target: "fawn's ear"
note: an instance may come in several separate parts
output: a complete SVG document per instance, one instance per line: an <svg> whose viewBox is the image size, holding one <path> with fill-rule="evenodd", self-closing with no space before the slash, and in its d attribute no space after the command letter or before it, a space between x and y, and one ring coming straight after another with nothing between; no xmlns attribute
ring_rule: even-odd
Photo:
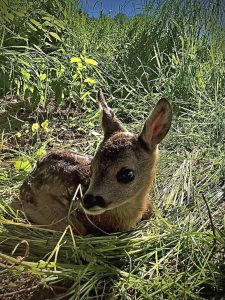
<svg viewBox="0 0 225 300"><path fill-rule="evenodd" d="M142 130L140 137L145 143L148 149L153 148L158 144L161 142L168 132L170 128L172 120L172 111L170 103L165 99L160 99L162 100L159 100L151 114L146 121Z"/></svg>
<svg viewBox="0 0 225 300"><path fill-rule="evenodd" d="M99 107L102 111L102 126L104 133L105 138L107 138L109 137L116 132L121 131L126 131L121 122L118 120L113 112L107 104L103 93L101 89L100 88L97 95Z"/></svg>

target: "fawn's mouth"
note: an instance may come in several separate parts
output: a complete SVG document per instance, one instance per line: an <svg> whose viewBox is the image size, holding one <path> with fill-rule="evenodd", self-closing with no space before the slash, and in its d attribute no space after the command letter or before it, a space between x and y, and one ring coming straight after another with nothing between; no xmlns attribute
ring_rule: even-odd
<svg viewBox="0 0 225 300"><path fill-rule="evenodd" d="M91 215L99 215L104 213L104 212L112 210L117 208L123 205L129 201L125 201L121 203L115 203L111 201L112 202L107 203L107 206L102 207L98 206L97 205L92 207L88 209L86 208L82 205L82 207L86 214Z"/></svg>
<svg viewBox="0 0 225 300"><path fill-rule="evenodd" d="M99 215L103 213L107 210L108 210L107 207L103 208L98 206L95 206L90 209L85 209L83 206L83 209L85 212L86 213L89 215Z"/></svg>
<svg viewBox="0 0 225 300"><path fill-rule="evenodd" d="M86 208L81 204L84 211L89 215L99 215L105 212L106 211L111 210L115 208L115 205L112 205L112 202L108 202L107 205L106 205L103 207L96 205L90 208Z"/></svg>

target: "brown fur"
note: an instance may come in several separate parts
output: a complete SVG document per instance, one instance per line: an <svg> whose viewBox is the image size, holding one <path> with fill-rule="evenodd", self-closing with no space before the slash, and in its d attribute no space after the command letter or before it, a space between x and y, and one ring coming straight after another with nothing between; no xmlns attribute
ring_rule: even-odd
<svg viewBox="0 0 225 300"><path fill-rule="evenodd" d="M80 183L84 194L89 184L90 172L90 164L91 158L79 155L69 150L51 151L38 162L36 167L32 173L27 177L20 189L21 208L32 222L42 225L52 225L48 227L60 230L66 227L70 222L68 218L68 213L71 201ZM70 216L75 232L82 234L85 233L83 226L80 226L79 222L75 221L77 219L74 213ZM78 204L76 200L76 205Z"/></svg>
<svg viewBox="0 0 225 300"><path fill-rule="evenodd" d="M167 100L160 100L152 114L147 120L140 135L136 135L126 131L107 105L102 93L99 93L99 102L103 111L102 126L104 130L104 139L96 153L93 159L80 155L68 150L52 151L39 161L33 172L25 180L20 190L21 208L32 222L56 230L64 230L69 223L76 234L83 235L97 231L108 232L125 231L133 227L142 217L147 218L152 212L153 206L148 200L148 195L154 179L158 155L157 145L164 137L169 129L171 121L171 110ZM100 197L104 199L104 207L96 205L92 207L85 208L81 195L78 191L80 184L82 188L82 193L91 195L95 198ZM125 168L133 171L136 177L132 181L125 183L118 181L117 174Z"/></svg>

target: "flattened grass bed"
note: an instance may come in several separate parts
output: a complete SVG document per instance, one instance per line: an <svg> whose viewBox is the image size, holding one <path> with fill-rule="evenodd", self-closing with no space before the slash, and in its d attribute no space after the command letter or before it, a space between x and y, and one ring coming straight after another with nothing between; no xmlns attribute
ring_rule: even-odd
<svg viewBox="0 0 225 300"><path fill-rule="evenodd" d="M1 205L2 212L1 223L2 229L0 235L1 255L1 268L4 276L4 270L20 276L26 272L35 276L36 289L42 290L43 287L49 286L53 294L62 299L66 296L70 299L106 298L119 299L174 299L175 295L179 299L222 299L224 292L225 269L224 260L225 239L224 232L224 218L225 208L223 196L224 191L215 184L220 184L215 173L220 172L217 160L215 165L196 167L196 154L188 157L171 176L167 181L167 184L159 190L155 189L154 196L155 202L160 204L155 211L155 215L151 220L139 223L133 231L105 236L96 236L78 237L72 235L69 226L63 233L51 231L29 224L13 212L8 205ZM207 178L211 180L212 186L209 190L209 182ZM17 248L13 256L12 252L17 244ZM6 289L5 295L10 294ZM212 178L216 179L212 183Z"/></svg>

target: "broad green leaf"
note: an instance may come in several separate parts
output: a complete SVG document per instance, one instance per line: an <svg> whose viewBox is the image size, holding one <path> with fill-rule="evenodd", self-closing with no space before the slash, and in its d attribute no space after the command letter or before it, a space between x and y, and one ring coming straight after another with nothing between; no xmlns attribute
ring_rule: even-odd
<svg viewBox="0 0 225 300"><path fill-rule="evenodd" d="M54 24L48 21L45 21L44 24L45 26L54 27L55 27Z"/></svg>
<svg viewBox="0 0 225 300"><path fill-rule="evenodd" d="M31 22L27 22L28 25L32 30L37 31L37 28L30 23Z"/></svg>
<svg viewBox="0 0 225 300"><path fill-rule="evenodd" d="M22 136L20 132L17 132L16 135L17 138L20 138Z"/></svg>
<svg viewBox="0 0 225 300"><path fill-rule="evenodd" d="M92 122L88 122L87 125L89 128L92 128L96 125Z"/></svg>
<svg viewBox="0 0 225 300"><path fill-rule="evenodd" d="M21 72L24 77L28 80L30 79L30 74L23 68L21 68Z"/></svg>
<svg viewBox="0 0 225 300"><path fill-rule="evenodd" d="M78 68L82 69L83 68L83 64L80 62L77 63L78 67Z"/></svg>
<svg viewBox="0 0 225 300"><path fill-rule="evenodd" d="M47 42L43 43L47 46L50 46L51 48L52 44L48 42ZM49 36L49 38L50 38L50 37Z"/></svg>
<svg viewBox="0 0 225 300"><path fill-rule="evenodd" d="M91 78L87 78L83 81L86 83L94 84L97 82L93 79Z"/></svg>
<svg viewBox="0 0 225 300"><path fill-rule="evenodd" d="M41 127L45 130L44 131L48 132L50 130L48 128L49 122L50 121L46 120L45 121L41 123Z"/></svg>
<svg viewBox="0 0 225 300"><path fill-rule="evenodd" d="M86 64L93 65L95 66L98 65L97 61L96 61L93 59L89 58L85 58L84 60Z"/></svg>
<svg viewBox="0 0 225 300"><path fill-rule="evenodd" d="M46 150L42 148L39 149L35 152L37 153L35 153L38 158L44 156L46 154Z"/></svg>
<svg viewBox="0 0 225 300"><path fill-rule="evenodd" d="M39 128L39 124L38 123L34 123L32 126L32 132L36 132Z"/></svg>
<svg viewBox="0 0 225 300"><path fill-rule="evenodd" d="M80 98L82 100L86 98L90 93L89 91L85 92Z"/></svg>
<svg viewBox="0 0 225 300"><path fill-rule="evenodd" d="M43 31L46 31L45 27L44 29L41 23L33 19L30 19L30 22L33 24L39 29Z"/></svg>
<svg viewBox="0 0 225 300"><path fill-rule="evenodd" d="M40 73L39 77L40 81L42 81L46 79L47 75L44 73Z"/></svg>
<svg viewBox="0 0 225 300"><path fill-rule="evenodd" d="M59 31L59 28L64 29L65 29L64 23L65 24L62 20L58 20L54 19L54 23L57 27Z"/></svg>
<svg viewBox="0 0 225 300"><path fill-rule="evenodd" d="M53 32L49 32L50 35L56 39L56 40L61 41L61 39L57 33Z"/></svg>
<svg viewBox="0 0 225 300"><path fill-rule="evenodd" d="M51 21L55 18L52 16L45 16L41 18L44 20Z"/></svg>
<svg viewBox="0 0 225 300"><path fill-rule="evenodd" d="M81 63L81 59L78 57L72 57L70 61L72 63Z"/></svg>
<svg viewBox="0 0 225 300"><path fill-rule="evenodd" d="M24 171L30 172L32 169L32 167L29 161L27 160L18 160L14 162L14 166L16 170L26 170Z"/></svg>

